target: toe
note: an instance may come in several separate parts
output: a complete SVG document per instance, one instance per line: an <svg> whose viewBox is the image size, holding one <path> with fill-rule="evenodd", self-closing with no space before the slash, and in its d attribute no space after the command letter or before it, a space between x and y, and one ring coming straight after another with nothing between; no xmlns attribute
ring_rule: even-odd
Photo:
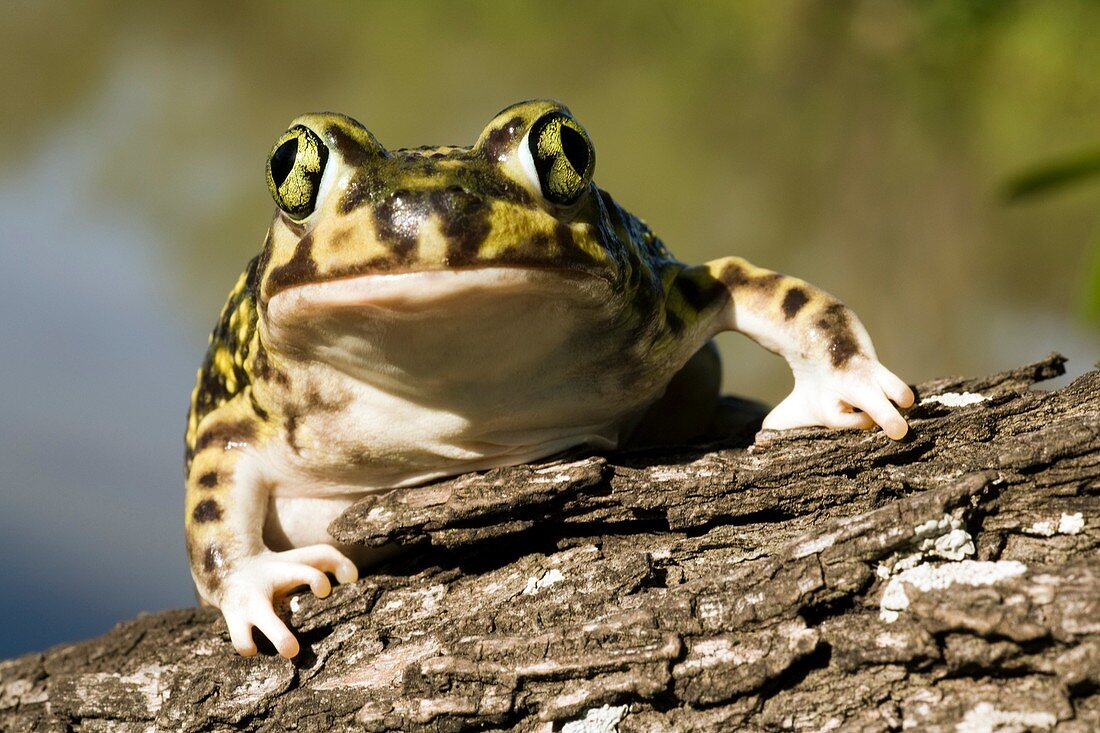
<svg viewBox="0 0 1100 733"><path fill-rule="evenodd" d="M313 593L320 598L327 597L331 592L331 584L324 572L306 564L281 562L273 572L273 586L276 594L282 594L302 585L308 585Z"/></svg>
<svg viewBox="0 0 1100 733"><path fill-rule="evenodd" d="M358 571L354 563L333 546L320 544L295 549L282 553L285 559L306 564L325 572L334 574L339 582L344 583L354 582L358 577Z"/></svg>
<svg viewBox="0 0 1100 733"><path fill-rule="evenodd" d="M275 613L270 604L255 609L253 623L275 647L279 655L288 659L295 657L299 651L299 645L296 639L285 624Z"/></svg>
<svg viewBox="0 0 1100 733"><path fill-rule="evenodd" d="M355 564L347 558L343 558L343 560L338 567L335 568L334 573L338 581L343 584L354 583L358 578L358 570Z"/></svg>
<svg viewBox="0 0 1100 733"><path fill-rule="evenodd" d="M908 431L907 423L894 406L886 398L882 393L868 395L856 405L873 419L874 423L878 424L891 439L898 440L905 436Z"/></svg>
<svg viewBox="0 0 1100 733"><path fill-rule="evenodd" d="M314 573L308 573L311 577L309 584L311 590L314 595L319 598L325 598L331 594L332 586L326 574L320 571Z"/></svg>
<svg viewBox="0 0 1100 733"><path fill-rule="evenodd" d="M226 614L225 617L229 632L232 645L241 656L248 657L254 656L258 650L252 635L252 626L243 616L236 614Z"/></svg>
<svg viewBox="0 0 1100 733"><path fill-rule="evenodd" d="M907 384L883 366L879 374L878 382L881 388L890 399L899 406L903 408L907 408L913 405L915 398L913 391Z"/></svg>

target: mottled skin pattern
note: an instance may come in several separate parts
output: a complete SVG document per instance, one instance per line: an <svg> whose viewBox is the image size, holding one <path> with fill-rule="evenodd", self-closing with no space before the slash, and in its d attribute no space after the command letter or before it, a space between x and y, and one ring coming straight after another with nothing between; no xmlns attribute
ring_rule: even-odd
<svg viewBox="0 0 1100 733"><path fill-rule="evenodd" d="M202 600L222 608L236 650L254 655L256 627L288 658L298 653L297 640L273 610L272 598L306 584L320 597L330 592L329 572L342 582L354 581L362 555L333 543L323 528L358 496L465 471L527 461L582 443L608 448L625 441L674 376L712 402L713 379L695 379L713 334L736 329L785 357L795 373L795 390L764 422L771 429L815 424L867 428L877 423L896 439L907 427L892 403L911 405L910 389L878 362L866 332L850 309L814 286L731 257L692 267L677 261L645 225L590 181L596 151L566 109L553 101L532 101L509 107L492 120L473 146L387 151L356 121L334 113L302 116L280 140L269 162L269 185L279 206L260 254L250 262L225 305L197 379L186 432L186 536L193 575ZM685 386L664 398L675 409Z"/></svg>

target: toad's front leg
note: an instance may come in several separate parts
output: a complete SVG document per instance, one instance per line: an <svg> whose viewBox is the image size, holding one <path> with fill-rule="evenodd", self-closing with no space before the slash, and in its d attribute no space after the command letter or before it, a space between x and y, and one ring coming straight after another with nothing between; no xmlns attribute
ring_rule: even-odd
<svg viewBox="0 0 1100 733"><path fill-rule="evenodd" d="M710 316L713 332L732 330L742 332L766 348L785 357L796 379L792 392L764 420L763 427L773 429L818 425L836 428L869 428L877 423L892 439L901 439L909 427L895 406L910 407L915 399L910 387L879 362L869 336L856 315L836 298L802 280L756 267L742 259L730 257L712 261L701 267L685 269L677 278L678 289L702 302L701 310Z"/></svg>
<svg viewBox="0 0 1100 733"><path fill-rule="evenodd" d="M262 426L233 400L208 415L199 427L187 476L185 530L192 573L200 596L208 603L221 608L234 648L241 654L248 657L258 652L251 631L255 627L271 641L280 655L290 659L299 653L298 640L274 611L273 600L299 586L308 586L315 595L324 598L332 589L326 573L332 573L342 584L357 579L357 566L332 545L316 544L274 553L263 543L263 530L270 494L263 477L250 470L247 458L262 441Z"/></svg>

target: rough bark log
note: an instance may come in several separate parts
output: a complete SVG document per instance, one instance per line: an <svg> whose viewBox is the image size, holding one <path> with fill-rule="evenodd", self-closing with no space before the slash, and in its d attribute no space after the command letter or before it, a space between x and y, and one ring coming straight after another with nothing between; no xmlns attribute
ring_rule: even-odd
<svg viewBox="0 0 1100 733"><path fill-rule="evenodd" d="M719 444L572 458L470 475L363 501L334 523L332 531L347 542L405 545L406 552L357 584L337 588L329 599L295 596L286 608L304 651L293 663L269 654L246 660L233 653L217 611L199 608L140 616L95 639L0 663L0 729L17 731L395 730L639 731L676 730L1100 730L1100 372L1090 372L1056 393L1030 389L1033 383L1062 373L1060 356L1036 364L983 379L944 379L918 386L921 403L910 411L911 436L896 444L879 433L811 431L731 436Z"/></svg>

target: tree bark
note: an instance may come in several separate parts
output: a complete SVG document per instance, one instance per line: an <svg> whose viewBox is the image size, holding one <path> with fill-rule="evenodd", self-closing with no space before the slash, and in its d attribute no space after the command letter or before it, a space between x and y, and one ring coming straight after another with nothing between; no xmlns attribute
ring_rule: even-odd
<svg viewBox="0 0 1100 733"><path fill-rule="evenodd" d="M750 426L711 444L567 458L464 476L363 500L330 527L342 541L406 547L405 551L356 584L339 587L325 600L296 595L284 605L304 649L293 663L267 653L247 660L234 654L217 610L196 608L143 615L100 637L0 663L0 729L17 731L398 730L634 731L825 730L1100 731L1100 371L1089 372L1058 392L1032 390L1033 383L1062 373L1062 358L1054 355L1041 362L982 379L943 379L920 385L909 437L896 444L878 432L797 431L754 435Z"/></svg>

